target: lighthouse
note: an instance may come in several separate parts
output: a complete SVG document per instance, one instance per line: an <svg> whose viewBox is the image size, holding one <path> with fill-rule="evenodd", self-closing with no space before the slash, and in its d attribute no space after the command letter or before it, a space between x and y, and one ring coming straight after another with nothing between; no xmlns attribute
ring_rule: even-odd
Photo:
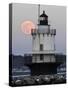
<svg viewBox="0 0 68 90"><path fill-rule="evenodd" d="M31 72L31 76L35 76L38 75L36 76L42 75L46 75L57 74L57 68L60 64L60 62L57 62L55 50L56 50L55 43L56 29L51 29L51 26L48 21L48 17L47 13L43 10L43 11L40 15L40 6L39 4L38 13L38 21L37 28L31 29L32 43L32 51L31 56L32 54L32 59L31 63L30 63L26 65L30 68Z"/></svg>
<svg viewBox="0 0 68 90"><path fill-rule="evenodd" d="M48 74L53 74L57 73L57 67L58 65L56 61L55 54L55 41L56 29L51 29L49 24L48 23L48 17L45 12L44 10L43 12L40 16L39 14L38 27L37 29L32 29L31 36L32 34L32 66L31 64L32 75Z"/></svg>

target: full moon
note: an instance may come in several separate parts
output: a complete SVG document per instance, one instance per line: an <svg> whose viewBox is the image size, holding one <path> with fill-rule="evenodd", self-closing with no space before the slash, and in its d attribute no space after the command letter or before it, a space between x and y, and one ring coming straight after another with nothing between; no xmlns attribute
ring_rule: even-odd
<svg viewBox="0 0 68 90"><path fill-rule="evenodd" d="M31 21L25 21L21 23L21 29L23 33L27 34L31 34L31 29L35 29L35 24Z"/></svg>

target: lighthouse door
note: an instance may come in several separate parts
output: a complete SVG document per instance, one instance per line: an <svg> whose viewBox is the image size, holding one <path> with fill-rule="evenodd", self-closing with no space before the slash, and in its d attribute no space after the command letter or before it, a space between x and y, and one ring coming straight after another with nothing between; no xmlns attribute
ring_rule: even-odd
<svg viewBox="0 0 68 90"><path fill-rule="evenodd" d="M40 44L40 51L43 51L43 44Z"/></svg>

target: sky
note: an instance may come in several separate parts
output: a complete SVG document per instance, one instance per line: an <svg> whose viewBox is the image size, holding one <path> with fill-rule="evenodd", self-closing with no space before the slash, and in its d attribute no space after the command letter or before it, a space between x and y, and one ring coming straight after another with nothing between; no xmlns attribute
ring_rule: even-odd
<svg viewBox="0 0 68 90"><path fill-rule="evenodd" d="M18 55L22 55L26 53L28 53L32 51L32 37L31 35L27 35L22 32L21 27L21 23L23 23L23 22L28 20L31 21L36 25L38 24L38 5L36 4L26 4L18 3L14 3L12 6L12 54ZM56 29L55 43L56 47L56 51L57 53L61 53L66 54L66 7L62 6L44 5L40 5L40 13L41 15L44 9L46 11L44 12L48 15L48 19L50 26L51 24L51 28Z"/></svg>

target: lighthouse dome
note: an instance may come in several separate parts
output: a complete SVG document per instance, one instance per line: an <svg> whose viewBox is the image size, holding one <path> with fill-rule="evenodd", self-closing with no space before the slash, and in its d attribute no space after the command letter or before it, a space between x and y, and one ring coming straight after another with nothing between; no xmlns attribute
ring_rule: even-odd
<svg viewBox="0 0 68 90"><path fill-rule="evenodd" d="M48 17L45 13L45 11L42 11L44 12L40 15L39 20L40 18L40 25L48 25Z"/></svg>

